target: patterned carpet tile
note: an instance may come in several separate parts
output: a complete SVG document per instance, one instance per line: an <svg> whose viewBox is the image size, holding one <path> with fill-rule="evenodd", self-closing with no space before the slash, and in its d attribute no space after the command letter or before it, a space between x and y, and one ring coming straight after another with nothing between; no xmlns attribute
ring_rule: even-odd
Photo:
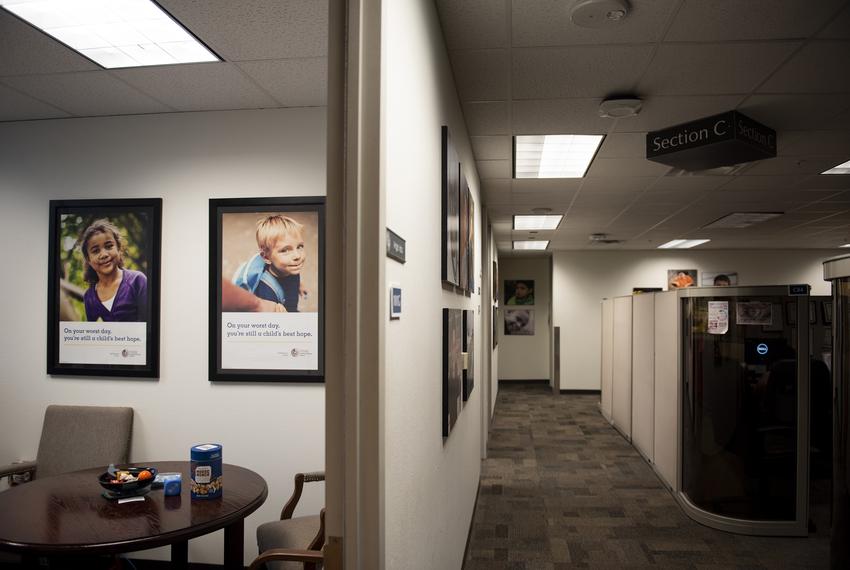
<svg viewBox="0 0 850 570"><path fill-rule="evenodd" d="M483 462L480 491L464 569L469 570L558 570L577 568L617 568L734 569L827 568L829 556L828 536L825 532L808 538L766 538L735 535L704 527L688 518L637 451L600 416L597 395L552 395L547 385L501 384L488 449L488 459Z"/></svg>

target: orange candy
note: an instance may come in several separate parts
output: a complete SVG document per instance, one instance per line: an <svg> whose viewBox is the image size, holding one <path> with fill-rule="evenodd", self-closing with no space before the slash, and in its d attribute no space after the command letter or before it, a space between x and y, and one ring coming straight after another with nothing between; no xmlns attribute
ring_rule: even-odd
<svg viewBox="0 0 850 570"><path fill-rule="evenodd" d="M138 480L142 481L145 480L149 479L153 476L151 472L147 470L142 470L138 475Z"/></svg>

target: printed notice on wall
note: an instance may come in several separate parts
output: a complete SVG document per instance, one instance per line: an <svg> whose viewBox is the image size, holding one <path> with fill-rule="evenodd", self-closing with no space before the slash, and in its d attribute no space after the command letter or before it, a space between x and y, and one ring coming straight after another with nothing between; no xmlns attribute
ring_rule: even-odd
<svg viewBox="0 0 850 570"><path fill-rule="evenodd" d="M729 305L728 301L708 301L708 334L722 335L726 333L729 327Z"/></svg>
<svg viewBox="0 0 850 570"><path fill-rule="evenodd" d="M768 326L772 325L773 321L772 303L768 302L752 301L747 302L738 302L736 305L736 321L738 325L755 325Z"/></svg>
<svg viewBox="0 0 850 570"><path fill-rule="evenodd" d="M147 350L146 344L147 326L146 322L79 322L61 321L60 324L59 363L64 364L116 364L145 365Z"/></svg>
<svg viewBox="0 0 850 570"><path fill-rule="evenodd" d="M313 370L318 369L318 313L222 313L222 367L233 369L268 369Z"/></svg>

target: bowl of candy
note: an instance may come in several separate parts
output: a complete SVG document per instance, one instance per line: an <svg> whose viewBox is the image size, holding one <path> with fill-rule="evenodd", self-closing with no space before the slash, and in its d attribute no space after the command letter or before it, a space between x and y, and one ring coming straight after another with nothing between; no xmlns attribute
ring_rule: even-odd
<svg viewBox="0 0 850 570"><path fill-rule="evenodd" d="M157 474L157 469L152 467L135 467L117 468L113 465L110 465L107 471L99 476L99 482L101 486L109 492L116 495L128 495L137 494L145 490L150 486Z"/></svg>

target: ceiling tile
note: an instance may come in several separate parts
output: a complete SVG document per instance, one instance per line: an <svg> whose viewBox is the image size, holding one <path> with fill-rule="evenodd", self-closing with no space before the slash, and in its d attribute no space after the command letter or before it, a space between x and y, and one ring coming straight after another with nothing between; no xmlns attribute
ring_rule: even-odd
<svg viewBox="0 0 850 570"><path fill-rule="evenodd" d="M841 162L839 157L830 158L826 157L794 157L778 157L757 162L749 169L743 177L770 175L780 175L785 176L792 175L805 174L809 175L818 174Z"/></svg>
<svg viewBox="0 0 850 570"><path fill-rule="evenodd" d="M659 178L654 181L648 192L652 193L657 192L678 191L687 193L694 192L709 191L717 189L731 180L731 177L725 176L665 176Z"/></svg>
<svg viewBox="0 0 850 570"><path fill-rule="evenodd" d="M468 130L470 135L499 135L511 133L510 122L510 108L507 101L483 102L468 102L463 104L464 115Z"/></svg>
<svg viewBox="0 0 850 570"><path fill-rule="evenodd" d="M850 53L850 41L815 41L806 45L783 66L759 89L759 93L821 93L850 92L850 75L846 69L848 57Z"/></svg>
<svg viewBox="0 0 850 570"><path fill-rule="evenodd" d="M277 103L236 67L226 63L205 63L171 66L136 68L117 70L113 72L121 78L159 100L179 110L204 110L260 108L278 107Z"/></svg>
<svg viewBox="0 0 850 570"><path fill-rule="evenodd" d="M508 33L507 0L465 0L461 2L454 0L437 0L436 4L439 13L445 40L448 49L466 48L495 48L508 47Z"/></svg>
<svg viewBox="0 0 850 570"><path fill-rule="evenodd" d="M501 49L495 50L465 50L453 51L451 57L453 72L459 96L462 101L480 100L487 101L506 100L510 92L510 71L508 50Z"/></svg>
<svg viewBox="0 0 850 570"><path fill-rule="evenodd" d="M779 94L758 94L747 98L745 102L739 106L739 110L756 120L778 131L780 139L784 130L802 130L818 128L829 129L850 129L850 112L846 116L845 125L841 127L841 121L835 120L844 109L850 111L850 98L844 94L801 94L797 95Z"/></svg>
<svg viewBox="0 0 850 570"><path fill-rule="evenodd" d="M512 200L510 185L510 180L504 179L492 179L482 181L482 188L485 202L490 206L500 204L510 204Z"/></svg>
<svg viewBox="0 0 850 570"><path fill-rule="evenodd" d="M585 178L581 188L582 193L588 192L601 194L618 193L627 193L636 194L641 192L647 188L655 179L655 177L635 177L607 177Z"/></svg>
<svg viewBox="0 0 850 570"><path fill-rule="evenodd" d="M476 160L512 160L512 137L505 135L501 136L471 136L470 138Z"/></svg>
<svg viewBox="0 0 850 570"><path fill-rule="evenodd" d="M603 98L611 94L631 91L649 62L653 48L649 46L614 46L594 47L581 46L566 48L525 48L513 50L512 73L512 91L514 99L535 99L585 97Z"/></svg>
<svg viewBox="0 0 850 570"><path fill-rule="evenodd" d="M597 154L597 158L645 158L646 154L646 136L642 133L615 133L607 135Z"/></svg>
<svg viewBox="0 0 850 570"><path fill-rule="evenodd" d="M489 179L493 178L510 179L512 174L511 170L511 160L487 160L483 161L476 161L476 166L480 180Z"/></svg>
<svg viewBox="0 0 850 570"><path fill-rule="evenodd" d="M0 84L0 121L17 120L27 120L66 117L67 113L46 103L39 101L12 89L4 85Z"/></svg>
<svg viewBox="0 0 850 570"><path fill-rule="evenodd" d="M819 174L807 178L798 184L796 187L803 191L816 190L822 189L827 190L835 190L850 189L850 175L823 175Z"/></svg>
<svg viewBox="0 0 850 570"><path fill-rule="evenodd" d="M665 37L665 41L710 41L806 38L813 34L825 24L842 4L844 0L821 0L815 3L808 0L725 0L687 0L677 14Z"/></svg>
<svg viewBox="0 0 850 570"><path fill-rule="evenodd" d="M596 157L587 173L587 178L608 177L632 177L655 176L662 176L670 170L669 166L649 161L643 158L606 158Z"/></svg>
<svg viewBox="0 0 850 570"><path fill-rule="evenodd" d="M796 131L783 133L779 140L779 156L832 155L846 155L850 160L850 131L840 131L813 130L809 131Z"/></svg>
<svg viewBox="0 0 850 570"><path fill-rule="evenodd" d="M677 4L677 0L632 0L629 16L619 24L610 28L583 28L572 23L570 13L571 3L560 0L512 0L512 40L514 46L559 46L583 44L651 43L660 40L671 13Z"/></svg>
<svg viewBox="0 0 850 570"><path fill-rule="evenodd" d="M771 43L664 44L660 46L646 74L640 81L639 92L657 95L693 95L749 93L754 89L794 51L800 44L796 42L775 42Z"/></svg>
<svg viewBox="0 0 850 570"><path fill-rule="evenodd" d="M284 107L311 106L326 106L327 94L327 58L312 58L245 62L238 64L241 69Z"/></svg>
<svg viewBox="0 0 850 570"><path fill-rule="evenodd" d="M791 189L808 177L800 173L796 175L751 176L737 176L722 187L721 192L744 190L774 190Z"/></svg>
<svg viewBox="0 0 850 570"><path fill-rule="evenodd" d="M598 109L601 100L597 98L575 98L573 99L536 100L514 101L512 107L512 122L514 134L605 134L611 127L614 121L599 116Z"/></svg>
<svg viewBox="0 0 850 570"><path fill-rule="evenodd" d="M0 9L0 76L92 70L97 70L102 68L38 30Z"/></svg>
<svg viewBox="0 0 850 570"><path fill-rule="evenodd" d="M19 90L78 116L117 115L166 112L173 110L114 77L107 71L90 71L84 72L43 75L33 75L5 78L4 82Z"/></svg>
<svg viewBox="0 0 850 570"><path fill-rule="evenodd" d="M614 130L618 132L635 132L644 133L709 116L734 109L743 99L742 95L712 95L707 96L652 96L643 101L643 107L638 117L617 120Z"/></svg>
<svg viewBox="0 0 850 570"><path fill-rule="evenodd" d="M576 191L581 187L583 179L576 178L562 179L512 179L512 188L514 193L519 194L531 192L567 193Z"/></svg>
<svg viewBox="0 0 850 570"><path fill-rule="evenodd" d="M284 2L270 2L266 0L241 0L237 2L230 0L157 0L167 11L227 61L234 61L320 57L327 56L328 28L328 3L314 0L288 0Z"/></svg>
<svg viewBox="0 0 850 570"><path fill-rule="evenodd" d="M826 39L850 39L850 4L847 4L845 8L818 36L818 37Z"/></svg>

